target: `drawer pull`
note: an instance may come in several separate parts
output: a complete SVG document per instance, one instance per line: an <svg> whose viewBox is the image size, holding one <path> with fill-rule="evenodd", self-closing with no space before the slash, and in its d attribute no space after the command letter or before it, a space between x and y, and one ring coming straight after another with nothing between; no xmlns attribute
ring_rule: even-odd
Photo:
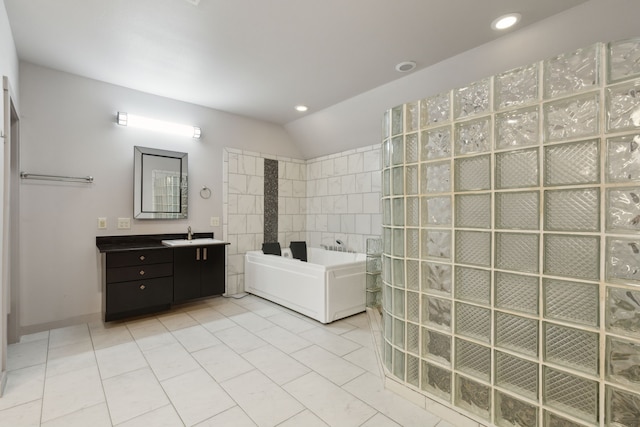
<svg viewBox="0 0 640 427"><path fill-rule="evenodd" d="M139 257L140 261L144 261L145 259L145 257L146 256L142 255Z"/></svg>
<svg viewBox="0 0 640 427"><path fill-rule="evenodd" d="M196 251L196 260L199 261L200 259L200 248L197 248Z"/></svg>
<svg viewBox="0 0 640 427"><path fill-rule="evenodd" d="M140 270L139 274L142 276L146 273L145 272L144 270Z"/></svg>
<svg viewBox="0 0 640 427"><path fill-rule="evenodd" d="M141 284L139 288L141 289L139 290L143 290L147 287L143 284Z"/></svg>
<svg viewBox="0 0 640 427"><path fill-rule="evenodd" d="M205 248L207 247L203 248L203 260L205 260L206 262L207 258L207 248Z"/></svg>

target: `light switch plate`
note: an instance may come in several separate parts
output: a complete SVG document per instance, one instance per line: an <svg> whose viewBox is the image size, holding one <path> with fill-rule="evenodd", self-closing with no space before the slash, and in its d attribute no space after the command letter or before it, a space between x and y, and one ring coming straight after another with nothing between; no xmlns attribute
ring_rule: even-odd
<svg viewBox="0 0 640 427"><path fill-rule="evenodd" d="M117 223L117 228L120 229L131 229L130 218L118 218Z"/></svg>
<svg viewBox="0 0 640 427"><path fill-rule="evenodd" d="M220 224L220 218L218 217L211 217L210 220L210 225L213 226L219 226Z"/></svg>
<svg viewBox="0 0 640 427"><path fill-rule="evenodd" d="M99 217L97 223L98 221L98 229L107 229L107 218L103 217Z"/></svg>

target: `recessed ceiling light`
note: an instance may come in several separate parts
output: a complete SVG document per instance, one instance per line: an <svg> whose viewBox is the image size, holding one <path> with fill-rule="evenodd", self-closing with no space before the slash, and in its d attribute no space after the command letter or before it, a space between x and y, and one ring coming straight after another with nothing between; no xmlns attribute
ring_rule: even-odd
<svg viewBox="0 0 640 427"><path fill-rule="evenodd" d="M503 30L509 28L513 26L520 21L521 17L520 13L511 13L499 17L492 22L491 28L495 30Z"/></svg>
<svg viewBox="0 0 640 427"><path fill-rule="evenodd" d="M306 112L308 109L309 108L305 105L297 105L294 107L296 111L301 112Z"/></svg>
<svg viewBox="0 0 640 427"><path fill-rule="evenodd" d="M400 63L395 66L396 71L401 72L407 72L411 71L416 68L416 63L413 61L406 61Z"/></svg>

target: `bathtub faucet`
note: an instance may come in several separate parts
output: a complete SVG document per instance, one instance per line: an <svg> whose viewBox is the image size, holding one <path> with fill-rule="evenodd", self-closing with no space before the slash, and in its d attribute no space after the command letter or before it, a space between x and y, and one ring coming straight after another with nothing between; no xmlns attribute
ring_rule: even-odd
<svg viewBox="0 0 640 427"><path fill-rule="evenodd" d="M336 250L343 251L344 251L344 242L339 239L336 240L337 245L338 245Z"/></svg>

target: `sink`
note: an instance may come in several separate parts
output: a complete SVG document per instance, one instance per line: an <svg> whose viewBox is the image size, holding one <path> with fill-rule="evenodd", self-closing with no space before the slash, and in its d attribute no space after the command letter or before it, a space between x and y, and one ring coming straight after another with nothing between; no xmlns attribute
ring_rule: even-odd
<svg viewBox="0 0 640 427"><path fill-rule="evenodd" d="M225 242L221 240L210 238L197 238L192 240L184 239L164 240L163 239L161 243L166 246L174 247L181 246L197 246L217 244L224 244Z"/></svg>

